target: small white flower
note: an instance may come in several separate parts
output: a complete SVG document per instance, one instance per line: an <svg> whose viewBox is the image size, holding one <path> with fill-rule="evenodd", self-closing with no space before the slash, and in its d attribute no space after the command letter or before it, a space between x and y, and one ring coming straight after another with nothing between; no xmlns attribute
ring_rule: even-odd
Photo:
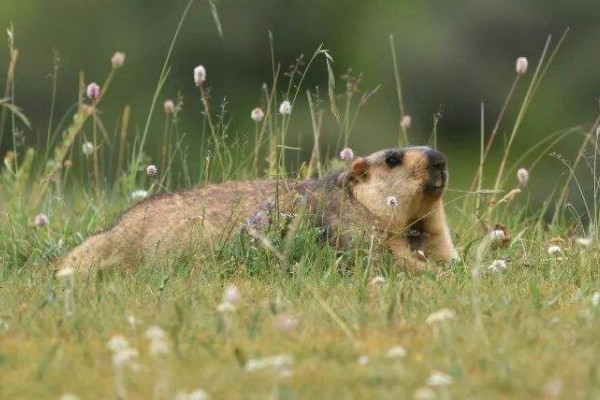
<svg viewBox="0 0 600 400"><path fill-rule="evenodd" d="M239 291L235 285L230 285L225 288L223 295L223 302L228 302L226 303L234 304L240 301L241 299L241 295Z"/></svg>
<svg viewBox="0 0 600 400"><path fill-rule="evenodd" d="M86 92L87 96L87 97L93 100L95 100L99 98L100 94L100 87L97 83L93 82L87 86Z"/></svg>
<svg viewBox="0 0 600 400"><path fill-rule="evenodd" d="M157 167L154 165L148 165L146 169L147 174L149 177L153 177L157 175L158 171Z"/></svg>
<svg viewBox="0 0 600 400"><path fill-rule="evenodd" d="M594 306L600 306L600 292L595 292L592 296L591 301Z"/></svg>
<svg viewBox="0 0 600 400"><path fill-rule="evenodd" d="M126 319L131 328L134 329L137 324L137 320L135 316L134 315L130 315L126 317Z"/></svg>
<svg viewBox="0 0 600 400"><path fill-rule="evenodd" d="M398 206L399 204L397 198L393 196L388 196L386 200L387 205L390 207L394 208Z"/></svg>
<svg viewBox="0 0 600 400"><path fill-rule="evenodd" d="M490 238L494 241L501 241L505 239L506 238L506 234L504 230L500 229L495 229L489 232Z"/></svg>
<svg viewBox="0 0 600 400"><path fill-rule="evenodd" d="M265 115L263 110L261 108L257 107L258 108L254 108L251 113L251 119L255 121L256 122L260 122L263 120L264 116Z"/></svg>
<svg viewBox="0 0 600 400"><path fill-rule="evenodd" d="M161 328L157 326L152 326L147 329L145 333L145 337L150 340L161 340L166 338L166 334L164 330Z"/></svg>
<svg viewBox="0 0 600 400"><path fill-rule="evenodd" d="M111 63L114 70L115 69L122 67L125 61L125 53L121 52L115 52L111 59Z"/></svg>
<svg viewBox="0 0 600 400"><path fill-rule="evenodd" d="M412 123L412 119L410 115L404 115L401 120L401 124L400 122L402 128L407 130L411 128Z"/></svg>
<svg viewBox="0 0 600 400"><path fill-rule="evenodd" d="M345 148L340 152L339 156L342 161L347 162L351 162L355 157L353 150L350 148Z"/></svg>
<svg viewBox="0 0 600 400"><path fill-rule="evenodd" d="M39 213L41 214L36 215L34 219L34 224L37 228L41 228L47 226L49 222L49 219L47 215L43 213Z"/></svg>
<svg viewBox="0 0 600 400"><path fill-rule="evenodd" d="M235 308L233 304L228 302L221 302L217 307L217 311L221 313L227 313L234 312L235 310Z"/></svg>
<svg viewBox="0 0 600 400"><path fill-rule="evenodd" d="M525 74L528 68L528 61L526 57L519 57L516 61L516 71L518 75L522 75Z"/></svg>
<svg viewBox="0 0 600 400"><path fill-rule="evenodd" d="M122 350L114 352L112 360L115 367L134 366L134 362L138 359L138 354L137 350L128 347Z"/></svg>
<svg viewBox="0 0 600 400"><path fill-rule="evenodd" d="M293 331L297 325L297 320L293 317L285 314L281 314L276 316L273 322L273 328L279 332L286 333Z"/></svg>
<svg viewBox="0 0 600 400"><path fill-rule="evenodd" d="M82 146L82 152L85 156L89 156L93 154L95 150L93 143L89 142L85 142Z"/></svg>
<svg viewBox="0 0 600 400"><path fill-rule="evenodd" d="M431 314L427 317L426 322L428 324L433 324L447 321L451 320L455 318L455 312L449 309L445 308L440 310L439 310Z"/></svg>
<svg viewBox="0 0 600 400"><path fill-rule="evenodd" d="M554 255L558 253L561 253L562 251L561 247L557 245L552 245L548 247L547 252L550 255Z"/></svg>
<svg viewBox="0 0 600 400"><path fill-rule="evenodd" d="M593 242L593 239L590 237L579 237L577 238L576 239L576 243L581 246L585 247L589 247Z"/></svg>
<svg viewBox="0 0 600 400"><path fill-rule="evenodd" d="M56 277L60 279L67 278L72 276L74 272L74 269L71 267L63 267L56 273Z"/></svg>
<svg viewBox="0 0 600 400"><path fill-rule="evenodd" d="M414 400L435 400L437 396L436 395L435 390L434 392L431 388L425 387L421 387L416 390L413 395Z"/></svg>
<svg viewBox="0 0 600 400"><path fill-rule="evenodd" d="M370 360L367 356L363 355L359 357L357 361L359 364L364 366L364 365L368 364Z"/></svg>
<svg viewBox="0 0 600 400"><path fill-rule="evenodd" d="M198 87L202 85L206 80L206 71L204 67L205 66L199 65L194 70L194 81L196 85Z"/></svg>
<svg viewBox="0 0 600 400"><path fill-rule="evenodd" d="M287 115L291 114L292 107L291 103L287 100L284 100L280 105L279 110L280 114L285 115Z"/></svg>
<svg viewBox="0 0 600 400"><path fill-rule="evenodd" d="M507 269L507 262L504 260L496 259L488 266L488 270L489 270L495 273L501 272Z"/></svg>
<svg viewBox="0 0 600 400"><path fill-rule="evenodd" d="M385 278L382 276L377 276L373 278L370 283L373 286L383 286L385 283Z"/></svg>
<svg viewBox="0 0 600 400"><path fill-rule="evenodd" d="M427 378L426 383L429 386L437 387L448 386L454 383L452 377L442 372L438 371L433 371L429 377Z"/></svg>
<svg viewBox="0 0 600 400"><path fill-rule="evenodd" d="M144 190L134 190L130 195L131 200L134 201L138 201L143 199L147 197L148 195L148 191Z"/></svg>
<svg viewBox="0 0 600 400"><path fill-rule="evenodd" d="M524 168L520 168L517 172L517 177L519 186L524 188L527 184L529 180L529 172Z"/></svg>
<svg viewBox="0 0 600 400"><path fill-rule="evenodd" d="M165 113L165 114L170 115L174 114L176 110L176 106L173 100L168 99L168 100L165 101L163 105Z"/></svg>
<svg viewBox="0 0 600 400"><path fill-rule="evenodd" d="M110 339L107 345L109 349L110 349L114 352L118 352L123 350L127 348L129 348L129 343L125 337L119 334L115 335L113 335Z"/></svg>
<svg viewBox="0 0 600 400"><path fill-rule="evenodd" d="M74 394L70 393L64 393L60 398L60 400L79 400L79 397Z"/></svg>
<svg viewBox="0 0 600 400"><path fill-rule="evenodd" d="M162 339L154 339L150 341L149 351L152 356L163 356L168 354L169 352L169 346L168 341L164 338L160 338Z"/></svg>
<svg viewBox="0 0 600 400"><path fill-rule="evenodd" d="M388 350L387 354L386 354L388 358L400 358L404 357L408 354L407 353L406 349L402 346L394 346Z"/></svg>

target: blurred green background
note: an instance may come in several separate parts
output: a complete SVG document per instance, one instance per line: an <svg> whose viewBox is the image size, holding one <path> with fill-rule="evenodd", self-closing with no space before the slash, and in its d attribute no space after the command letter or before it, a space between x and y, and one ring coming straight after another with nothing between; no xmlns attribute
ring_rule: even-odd
<svg viewBox="0 0 600 400"><path fill-rule="evenodd" d="M216 2L225 37L219 37L207 0L196 0L184 25L170 63L172 70L160 100L182 93L185 99L182 126L188 136L192 156L200 128L201 106L191 73L196 64L205 65L212 97L217 105L226 95L228 115L232 120L230 135L252 135L254 129L248 113L260 103L262 82L272 82L268 30L274 34L276 60L286 69L300 53L309 57L322 42L331 52L337 77L350 68L363 74L362 89L383 85L361 112L351 138L352 147L361 154L396 144L398 113L388 35L395 35L406 108L413 117L412 142L426 143L432 128L433 114L441 112L438 147L450 155L455 188L466 185L474 172L478 155L480 101L485 103L488 134L515 76L514 64L517 57L528 56L531 68L518 89L500 134L509 131L548 34L556 41L568 26L570 32L530 108L514 147L514 157L551 132L592 121L598 112L600 29L597 22L598 0L563 2L536 0L467 0L451 2L446 0L394 1L315 0L221 0ZM117 123L122 106L131 104L133 129L142 131L163 60L187 0L1 0L0 25L8 28L12 22L19 54L15 101L32 121L34 129L24 132L28 145L44 144L50 105L54 50L60 54L57 115L62 115L76 100L78 71L84 71L88 80L102 82L108 70L110 56L117 50L128 54L124 68L119 70L109 97L103 101L102 111L109 130ZM303 94L293 116L290 135L297 138L308 154L313 139ZM556 159L546 156L543 165L532 173L532 183L542 195L565 169ZM327 88L327 73L324 61L320 58L308 75L304 88ZM572 160L581 140L575 137L560 144L559 151ZM159 109L149 134L155 143L162 133L163 115ZM339 131L329 120L327 138L335 137ZM8 47L0 47L0 58L8 60ZM5 76L8 61L0 63L0 76ZM493 160L503 151L499 140Z"/></svg>

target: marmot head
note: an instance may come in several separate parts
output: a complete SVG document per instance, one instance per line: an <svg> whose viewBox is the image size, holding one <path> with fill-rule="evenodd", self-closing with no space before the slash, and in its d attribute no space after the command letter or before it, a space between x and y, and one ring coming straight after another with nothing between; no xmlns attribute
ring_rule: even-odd
<svg viewBox="0 0 600 400"><path fill-rule="evenodd" d="M384 218L394 215L401 215L411 219L429 212L442 195L448 181L447 159L441 152L425 147L406 147L383 150L366 157L359 157L352 162L347 173L353 194L371 213ZM397 202L397 206L388 204L393 197Z"/></svg>

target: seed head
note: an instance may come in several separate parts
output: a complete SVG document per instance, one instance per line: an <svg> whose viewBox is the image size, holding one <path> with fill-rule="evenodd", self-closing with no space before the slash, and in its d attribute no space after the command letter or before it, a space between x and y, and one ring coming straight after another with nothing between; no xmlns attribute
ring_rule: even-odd
<svg viewBox="0 0 600 400"><path fill-rule="evenodd" d="M426 381L426 384L429 386L439 387L452 385L453 381L452 377L442 372L437 371L433 371L429 377Z"/></svg>
<svg viewBox="0 0 600 400"><path fill-rule="evenodd" d="M516 71L518 75L522 75L526 73L528 66L528 61L526 57L519 57L516 61Z"/></svg>
<svg viewBox="0 0 600 400"><path fill-rule="evenodd" d="M411 128L412 123L412 119L410 115L404 115L401 120L401 126L402 128L407 130Z"/></svg>
<svg viewBox="0 0 600 400"><path fill-rule="evenodd" d="M199 65L194 70L194 79L196 86L200 87L206 80L206 71L204 67L205 66Z"/></svg>
<svg viewBox="0 0 600 400"><path fill-rule="evenodd" d="M280 114L285 115L287 115L291 114L292 107L291 103L287 100L284 100L280 105L279 110Z"/></svg>
<svg viewBox="0 0 600 400"><path fill-rule="evenodd" d="M386 201L388 206L392 208L394 208L398 206L399 204L397 198L393 196L389 196Z"/></svg>
<svg viewBox="0 0 600 400"><path fill-rule="evenodd" d="M85 142L82 146L82 152L85 156L89 156L93 154L95 150L93 143L89 142Z"/></svg>
<svg viewBox="0 0 600 400"><path fill-rule="evenodd" d="M111 59L112 69L117 69L123 66L124 65L125 57L126 57L125 53L121 52L115 52Z"/></svg>
<svg viewBox="0 0 600 400"><path fill-rule="evenodd" d="M426 320L426 323L431 325L432 324L443 322L451 320L455 318L455 312L449 309L445 308L440 310L439 310L429 315Z"/></svg>
<svg viewBox="0 0 600 400"><path fill-rule="evenodd" d="M394 346L388 350L387 354L386 354L388 358L400 358L404 357L408 354L407 353L406 349L402 346Z"/></svg>
<svg viewBox="0 0 600 400"><path fill-rule="evenodd" d="M223 302L228 302L226 303L234 304L240 301L241 299L241 295L235 285L228 285L224 291L223 296Z"/></svg>
<svg viewBox="0 0 600 400"><path fill-rule="evenodd" d="M148 165L146 169L147 175L150 177L154 177L157 175L158 171L157 167L154 165Z"/></svg>
<svg viewBox="0 0 600 400"><path fill-rule="evenodd" d="M552 245L548 247L547 251L549 255L554 255L558 253L561 253L562 251L561 247L557 245Z"/></svg>
<svg viewBox="0 0 600 400"><path fill-rule="evenodd" d="M43 213L37 214L34 219L34 225L39 228L45 227L49 222L49 220L46 214Z"/></svg>
<svg viewBox="0 0 600 400"><path fill-rule="evenodd" d="M172 102L174 101L169 99L164 102L164 108L165 114L170 115L174 114L176 110L176 107L174 102Z"/></svg>
<svg viewBox="0 0 600 400"><path fill-rule="evenodd" d="M529 178L529 173L525 168L521 168L517 171L517 175L518 183L520 187L524 187L527 185Z"/></svg>
<svg viewBox="0 0 600 400"><path fill-rule="evenodd" d="M600 292L595 292L592 296L591 301L594 306L599 306L600 304Z"/></svg>
<svg viewBox="0 0 600 400"><path fill-rule="evenodd" d="M342 161L347 162L351 162L354 158L355 156L353 150L350 148L345 148L340 152L339 156Z"/></svg>
<svg viewBox="0 0 600 400"><path fill-rule="evenodd" d="M62 279L70 277L74 274L74 269L71 267L63 267L56 273L56 277L59 279Z"/></svg>
<svg viewBox="0 0 600 400"><path fill-rule="evenodd" d="M577 244L584 247L588 247L593 243L593 239L590 237L579 237L575 239L576 244Z"/></svg>
<svg viewBox="0 0 600 400"><path fill-rule="evenodd" d="M488 266L488 270L489 270L495 273L501 272L507 269L507 262L504 260L497 260L499 259L495 260Z"/></svg>
<svg viewBox="0 0 600 400"><path fill-rule="evenodd" d="M260 122L263 120L264 116L265 115L263 110L260 107L254 108L251 113L251 119L255 121L256 122Z"/></svg>
<svg viewBox="0 0 600 400"><path fill-rule="evenodd" d="M86 93L88 95L86 96L92 100L96 100L99 98L100 94L100 87L97 83L93 82L87 86Z"/></svg>

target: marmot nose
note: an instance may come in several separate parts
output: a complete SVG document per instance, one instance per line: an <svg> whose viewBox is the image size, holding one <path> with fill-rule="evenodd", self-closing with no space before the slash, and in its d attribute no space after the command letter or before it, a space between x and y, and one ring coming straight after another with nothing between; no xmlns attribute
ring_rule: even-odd
<svg viewBox="0 0 600 400"><path fill-rule="evenodd" d="M428 149L425 154L429 162L430 166L436 169L443 171L446 169L447 159L445 155L437 150Z"/></svg>

